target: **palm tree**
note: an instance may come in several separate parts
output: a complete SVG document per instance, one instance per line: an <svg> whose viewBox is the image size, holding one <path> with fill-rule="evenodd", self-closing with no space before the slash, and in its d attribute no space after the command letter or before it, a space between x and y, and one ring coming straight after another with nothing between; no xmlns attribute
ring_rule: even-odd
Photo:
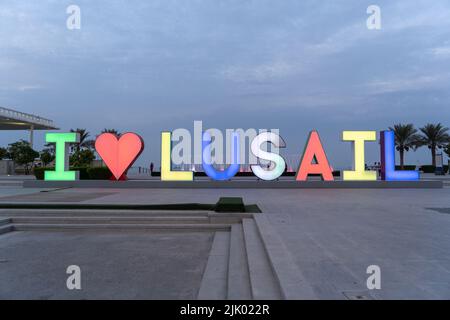
<svg viewBox="0 0 450 320"><path fill-rule="evenodd" d="M80 137L80 141L79 143L75 145L74 149L78 152L82 149L92 149L92 148L94 145L94 141L89 139L87 139L90 135L90 134L86 129L82 129L79 128L75 129L71 129L70 132L74 132L79 133Z"/></svg>
<svg viewBox="0 0 450 320"><path fill-rule="evenodd" d="M444 150L444 151L450 159L450 141L449 141Z"/></svg>
<svg viewBox="0 0 450 320"><path fill-rule="evenodd" d="M389 130L393 131L395 136L395 141L396 149L399 153L400 157L400 165L402 171L404 168L404 155L405 151L407 152L411 149L416 149L419 136L416 129L414 128L413 124L399 124L394 124L394 127L389 127Z"/></svg>
<svg viewBox="0 0 450 320"><path fill-rule="evenodd" d="M101 133L111 133L117 136L118 136L121 134L117 131L119 130L114 129L110 129L106 128L104 129L103 129Z"/></svg>
<svg viewBox="0 0 450 320"><path fill-rule="evenodd" d="M442 149L449 141L450 137L446 132L450 129L442 126L441 123L435 124L430 124L430 123L419 129L422 134L416 144L418 147L426 145L431 150L432 160L432 165L436 167L436 149L438 148Z"/></svg>

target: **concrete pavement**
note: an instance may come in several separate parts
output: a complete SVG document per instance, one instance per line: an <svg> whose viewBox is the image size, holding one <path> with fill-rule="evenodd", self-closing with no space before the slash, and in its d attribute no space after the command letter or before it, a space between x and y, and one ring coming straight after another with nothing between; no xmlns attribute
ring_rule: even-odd
<svg viewBox="0 0 450 320"><path fill-rule="evenodd" d="M450 215L446 210L436 211L428 208L450 208L450 187L442 189L416 190L365 189L353 190L308 190L200 189L195 190L145 189L114 189L70 189L41 193L42 202L47 197L58 197L62 200L75 198L84 203L172 203L189 202L214 203L221 196L242 196L246 203L257 203L291 254L298 268L319 298L343 299L360 297L364 298L411 299L450 299ZM369 265L378 265L381 269L381 290L368 290L366 286L366 270ZM0 243L5 244L6 237L22 237L11 233L0 236ZM16 201L31 201L24 198L17 194Z"/></svg>

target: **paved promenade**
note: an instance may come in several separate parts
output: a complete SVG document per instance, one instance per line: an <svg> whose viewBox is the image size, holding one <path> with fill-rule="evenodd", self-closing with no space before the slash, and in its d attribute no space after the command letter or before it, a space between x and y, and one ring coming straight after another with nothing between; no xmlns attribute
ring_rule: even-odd
<svg viewBox="0 0 450 320"><path fill-rule="evenodd" d="M281 237L303 275L319 298L341 299L345 298L428 299L450 299L450 189L447 181L443 189L361 189L357 190L321 189L304 190L300 189L271 190L239 189L68 189L44 192L32 189L23 190L19 185L0 187L0 202L35 202L132 203L153 204L193 202L206 203L215 203L219 197L228 196L244 197L244 203L256 203ZM10 233L0 236L1 248L0 261L6 249L11 250L28 239L34 241L33 250L38 250L39 234L23 237ZM381 290L368 290L366 286L366 268L370 265L378 265L381 269ZM2 267L0 274L1 282L26 275ZM194 258L202 262L192 268L199 268L204 265L202 251ZM171 293L167 297L186 297L190 294ZM79 248L90 239L80 237ZM202 245L209 246L211 239L206 237ZM167 289L182 292L182 288L168 287ZM35 272L46 273L46 269L39 269ZM4 296L13 291L10 291L0 291ZM115 261L120 269L121 259ZM130 243L138 240L130 238ZM50 245L43 240L42 244Z"/></svg>

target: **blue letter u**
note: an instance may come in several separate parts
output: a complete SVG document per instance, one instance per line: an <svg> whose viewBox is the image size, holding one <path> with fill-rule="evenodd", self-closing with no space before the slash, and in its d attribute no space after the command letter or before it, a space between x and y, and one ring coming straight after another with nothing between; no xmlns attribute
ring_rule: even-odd
<svg viewBox="0 0 450 320"><path fill-rule="evenodd" d="M212 165L210 148L211 138L208 132L204 132L202 136L202 164L204 172L211 178L214 180L228 180L235 176L238 171L240 167L239 160L239 138L235 132L232 137L232 163L225 170L221 171L216 170Z"/></svg>

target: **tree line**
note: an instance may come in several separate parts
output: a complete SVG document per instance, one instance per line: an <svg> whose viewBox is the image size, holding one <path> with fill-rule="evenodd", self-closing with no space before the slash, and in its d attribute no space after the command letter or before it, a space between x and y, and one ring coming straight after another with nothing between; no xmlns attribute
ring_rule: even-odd
<svg viewBox="0 0 450 320"><path fill-rule="evenodd" d="M399 123L388 129L394 131L396 150L399 152L400 164L402 170L404 167L404 154L410 150L416 150L421 147L425 146L429 148L431 153L432 165L436 167L436 153L438 149L442 149L450 158L450 135L448 134L449 128L445 127L440 123L434 124L429 123L417 130L413 124L403 124Z"/></svg>
<svg viewBox="0 0 450 320"><path fill-rule="evenodd" d="M404 124L398 123L388 129L394 131L396 149L399 153L400 168L404 169L404 161L405 153L411 150L415 151L419 148L425 146L429 148L431 153L431 164L436 167L436 153L441 148L450 158L450 141L449 128L445 127L440 123L434 124L429 123L418 129L415 128L413 124ZM35 151L26 140L21 140L17 142L9 144L7 148L0 148L0 159L12 159L18 165L24 166L25 173L28 174L34 163L35 159L39 158L43 166L46 166L54 160L55 156L54 144L46 144L44 149L40 152ZM95 140L90 138L90 134L86 129L78 128L69 130L72 132L76 132L80 134L80 143L71 145L70 164L75 167L82 166L88 166L95 158L94 148ZM112 133L117 135L121 134L115 129L105 129L100 133Z"/></svg>
<svg viewBox="0 0 450 320"><path fill-rule="evenodd" d="M25 174L29 174L37 159L39 159L41 163L44 167L53 162L55 158L55 145L51 143L45 145L43 150L39 152L33 149L28 141L20 140L19 141L9 144L7 148L0 147L0 159L12 159L16 165L23 166ZM76 129L71 129L70 132L77 132L80 136L80 143L71 145L70 150L70 166L77 167L89 166L90 164L95 158L94 148L95 140L90 138L90 133L86 129L78 128ZM118 131L114 129L105 129L100 133L111 133L119 135Z"/></svg>

